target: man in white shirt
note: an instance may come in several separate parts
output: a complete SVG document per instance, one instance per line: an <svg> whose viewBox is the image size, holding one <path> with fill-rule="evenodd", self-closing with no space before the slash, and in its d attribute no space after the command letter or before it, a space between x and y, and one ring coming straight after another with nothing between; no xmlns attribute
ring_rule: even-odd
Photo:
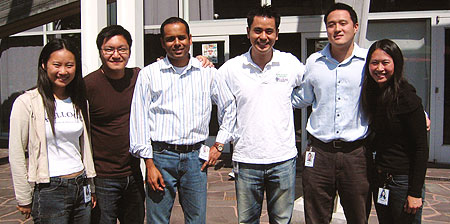
<svg viewBox="0 0 450 224"><path fill-rule="evenodd" d="M263 199L265 190L267 198L267 207L270 223L290 223L295 196L295 181L297 149L295 143L295 136L291 95L294 88L300 84L304 67L294 55L273 49L274 44L278 38L280 15L269 6L263 6L249 12L247 20L247 35L252 45L249 51L226 62L219 70L220 75L224 77L225 81L236 99L237 111L233 158L237 199L239 223L259 223Z"/></svg>
<svg viewBox="0 0 450 224"><path fill-rule="evenodd" d="M189 49L192 42L188 24L182 19L172 16L161 24L161 43L167 54L164 59L143 68L139 74L132 101L130 119L130 152L134 155L145 159L147 170L147 193L146 197L147 223L169 223L172 208L177 190L184 214L185 223L206 223L206 166L215 164L223 149L223 145L231 140L235 119L236 111L234 98L224 82L218 75L215 68L202 68L200 62L189 55ZM217 103L220 126L215 143L209 150L209 159L205 161L199 158L200 154L206 148L203 144L209 134L209 124L212 105L211 100Z"/></svg>

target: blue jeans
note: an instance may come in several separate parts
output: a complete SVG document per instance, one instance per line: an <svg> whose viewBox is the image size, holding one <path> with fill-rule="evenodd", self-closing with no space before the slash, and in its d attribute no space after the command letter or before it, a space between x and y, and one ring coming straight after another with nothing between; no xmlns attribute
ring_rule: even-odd
<svg viewBox="0 0 450 224"><path fill-rule="evenodd" d="M97 206L93 209L91 223L96 224L96 223L107 224L116 224L118 219L123 224L131 223L136 224L143 223L145 214L144 201L145 200L144 185L141 173L139 172L134 175L120 178L105 178L95 177L94 181L96 186Z"/></svg>
<svg viewBox="0 0 450 224"><path fill-rule="evenodd" d="M391 181L386 182L386 187L389 191L388 205L387 206L377 203L378 192L378 188L382 187L383 183L381 181L378 181L377 186L373 188L373 197L378 219L380 224L395 223L410 224L408 223L420 224L422 215L422 207L415 214L411 214L404 212L404 206L406 202L408 189L408 175L393 175ZM425 196L425 191L426 190L422 189L422 204ZM378 178L378 180L384 179L382 178Z"/></svg>
<svg viewBox="0 0 450 224"><path fill-rule="evenodd" d="M172 209L177 190L179 195L179 201L182 207L184 214L185 223L201 224L206 222L207 174L206 170L202 172L201 167L204 161L199 158L199 149L188 153L179 153L168 150L155 145L153 147L153 161L156 167L161 172L166 186L163 192L154 192L147 183L146 205L147 213L147 223L152 224L160 224L169 223Z"/></svg>
<svg viewBox="0 0 450 224"><path fill-rule="evenodd" d="M270 223L290 223L292 215L295 197L296 157L283 162L270 164L250 164L234 162L235 183L237 199L238 217L239 223L260 223L260 218L264 194L264 190L266 193L268 214Z"/></svg>
<svg viewBox="0 0 450 224"><path fill-rule="evenodd" d="M36 184L33 196L32 211L32 215L34 223L51 224L60 224L77 223L84 224L90 222L91 210L91 202L85 203L84 200L84 195L83 186L87 186L87 180L85 174L82 174L77 177L70 179L55 177L50 177L50 183L46 183Z"/></svg>

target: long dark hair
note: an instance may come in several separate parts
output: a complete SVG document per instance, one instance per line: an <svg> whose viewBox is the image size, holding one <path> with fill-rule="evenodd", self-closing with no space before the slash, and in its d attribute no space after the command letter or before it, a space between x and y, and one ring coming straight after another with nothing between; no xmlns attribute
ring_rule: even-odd
<svg viewBox="0 0 450 224"><path fill-rule="evenodd" d="M68 85L65 90L71 99L76 111L76 115L79 116L81 111L85 123L88 128L89 123L87 113L87 108L85 84L84 83L81 72L81 61L79 52L76 46L68 40L62 39L54 39L45 45L40 54L38 65L38 70L37 89L42 97L44 106L54 134L55 132L54 128L55 118L55 99L53 93L52 83L48 76L46 69L47 63L52 53L59 50L65 49L69 51L74 55L76 62L76 69L74 78Z"/></svg>
<svg viewBox="0 0 450 224"><path fill-rule="evenodd" d="M374 115L377 109L377 104L384 109L388 119L391 119L393 114L393 109L398 100L400 87L403 83L407 83L406 79L404 79L403 74L404 59L401 51L397 44L388 39L384 39L374 42L369 49L366 61L364 73L364 78L361 95L361 102L363 110L369 121L373 120ZM372 55L376 49L380 49L387 53L393 59L394 65L394 71L392 77L381 87L374 81L369 72L369 67Z"/></svg>

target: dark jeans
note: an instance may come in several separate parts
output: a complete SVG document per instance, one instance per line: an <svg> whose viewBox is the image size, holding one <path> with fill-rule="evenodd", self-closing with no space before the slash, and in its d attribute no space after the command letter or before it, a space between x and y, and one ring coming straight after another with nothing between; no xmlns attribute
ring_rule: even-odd
<svg viewBox="0 0 450 224"><path fill-rule="evenodd" d="M417 224L421 224L422 211L422 207L414 214L409 214L404 211L404 206L406 202L408 189L408 175L392 175L392 179L386 183L386 187L389 191L388 205L387 206L377 203L378 192L378 188L383 186L386 178L386 174L380 174L377 179L377 184L372 188L375 207L377 212L377 216L380 224L395 224L397 223L408 224L412 223ZM424 188L422 191L422 204L424 199L425 193Z"/></svg>
<svg viewBox="0 0 450 224"><path fill-rule="evenodd" d="M144 201L145 200L144 185L141 173L139 172L133 176L129 176L120 178L102 178L98 177L94 178L96 187L97 205L93 210L91 223L112 224L116 224L118 219L123 224L131 223L136 224L143 223L145 214Z"/></svg>
<svg viewBox="0 0 450 224"><path fill-rule="evenodd" d="M67 223L82 224L89 223L91 214L91 202L85 203L84 200L84 195L83 186L87 186L87 180L85 174L83 174L77 177L69 179L56 177L50 177L50 183L38 184L35 187L33 196L32 215L34 223L49 224L69 224Z"/></svg>
<svg viewBox="0 0 450 224"><path fill-rule="evenodd" d="M368 177L368 155L364 146L357 148L350 152L331 152L312 146L312 150L315 154L314 167L304 167L302 174L302 180L304 195L305 222L309 224L315 224L328 223L331 221L335 196L337 190L341 199L341 203L348 223L352 223L359 224L368 222L368 215L370 211L371 200Z"/></svg>

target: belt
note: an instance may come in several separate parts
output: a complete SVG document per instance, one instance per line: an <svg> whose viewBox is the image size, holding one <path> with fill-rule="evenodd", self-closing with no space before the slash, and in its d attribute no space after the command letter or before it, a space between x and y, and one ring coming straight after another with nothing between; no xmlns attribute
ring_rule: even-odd
<svg viewBox="0 0 450 224"><path fill-rule="evenodd" d="M182 153L191 152L200 148L203 143L204 145L204 141L199 142L192 145L180 145L170 144L163 142L153 141L152 144L168 150L171 151L179 153Z"/></svg>
<svg viewBox="0 0 450 224"><path fill-rule="evenodd" d="M63 185L72 184L79 184L83 185L87 184L87 177L85 172L84 171L79 175L77 176L72 178L54 177L50 177L50 182L48 183L36 183L35 186L39 187L37 188L42 188L50 185L51 182L54 182L59 183Z"/></svg>
<svg viewBox="0 0 450 224"><path fill-rule="evenodd" d="M350 152L364 145L365 143L365 139L358 140L350 142L348 142L340 140L333 140L327 143L324 142L318 139L313 136L310 136L311 144L312 145L329 152Z"/></svg>

